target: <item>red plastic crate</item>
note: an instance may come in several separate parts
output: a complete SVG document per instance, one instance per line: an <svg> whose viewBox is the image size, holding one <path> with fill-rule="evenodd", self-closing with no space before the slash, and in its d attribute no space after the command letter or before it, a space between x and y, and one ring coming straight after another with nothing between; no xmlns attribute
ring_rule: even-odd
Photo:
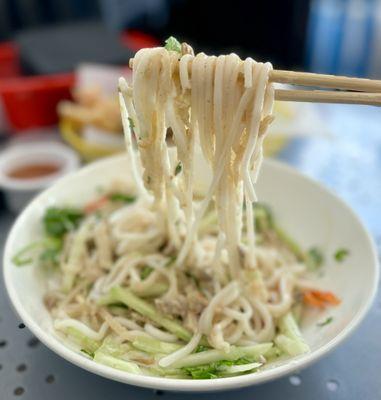
<svg viewBox="0 0 381 400"><path fill-rule="evenodd" d="M12 77L19 76L21 71L19 60L19 56L17 48L12 42L5 42L0 45L0 79Z"/></svg>
<svg viewBox="0 0 381 400"><path fill-rule="evenodd" d="M19 55L16 46L10 42L0 44L0 95L2 99L5 114L12 133L21 133L26 130L36 128L53 125L58 122L58 118L56 110L57 104L60 100L71 98L70 92L75 82L75 77L74 73L48 75L44 76L21 76L21 70L19 60ZM153 47L158 45L157 40L150 36L138 31L126 31L121 36L122 44L136 51L143 47Z"/></svg>
<svg viewBox="0 0 381 400"><path fill-rule="evenodd" d="M143 48L155 47L160 45L160 42L155 38L149 35L139 31L135 30L129 30L121 34L121 41L123 45L129 48L134 51L137 51Z"/></svg>
<svg viewBox="0 0 381 400"><path fill-rule="evenodd" d="M57 115L56 108L59 101L63 99L69 99L71 96L70 91L75 82L75 78L74 73L48 76L39 76L12 78L4 81L0 81L0 92L2 96L3 104L7 119L10 126L15 132L40 127L53 125L57 123Z"/></svg>

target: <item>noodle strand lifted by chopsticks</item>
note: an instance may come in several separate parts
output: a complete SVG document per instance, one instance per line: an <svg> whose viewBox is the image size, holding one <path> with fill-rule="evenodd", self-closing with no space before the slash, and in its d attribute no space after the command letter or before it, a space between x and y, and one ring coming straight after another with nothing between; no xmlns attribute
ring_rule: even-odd
<svg viewBox="0 0 381 400"><path fill-rule="evenodd" d="M177 266L192 258L190 253L198 250L197 233L199 224L209 204L213 199L217 211L220 230L225 236L225 247L228 253L231 277L238 278L242 262L240 251L242 231L242 203L245 196L247 206L256 199L251 174L256 177L261 164L262 154L261 147L265 131L260 129L272 113L273 90L268 81L271 65L258 63L249 58L243 62L234 54L219 57L207 56L201 53L194 57L189 54L181 56L162 48L142 50L135 55L133 67L134 73L132 95L139 121L139 128L135 129L144 172L146 188L154 194L159 212L167 216L168 229L177 230L179 235L170 234L178 238L186 228L187 234L182 246L177 239L173 244L179 251ZM196 144L200 144L204 156L213 171L213 177L207 193L196 211L193 206L193 188L192 160ZM168 151L165 140L168 128L172 129L177 150L176 163L181 162L182 170L172 186L173 171L165 167L165 155ZM247 233L249 246L246 253L253 259L254 231L250 226ZM173 219L178 226L173 227ZM178 204L186 205L183 209ZM162 198L167 198L159 204Z"/></svg>
<svg viewBox="0 0 381 400"><path fill-rule="evenodd" d="M256 200L253 184L258 174L262 158L262 144L265 131L264 127L271 115L273 100L273 90L268 78L272 65L259 63L249 58L242 63L236 54L216 57L200 53L195 56L188 54L182 55L162 48L142 49L136 54L133 64L133 86L128 90L120 85L123 94L131 93L139 125L135 129L146 189L154 195L156 211L160 217L167 218L166 224L170 246L178 251L176 264L178 268L183 268L203 256L197 232L199 225L212 200L217 213L220 235L219 245L215 245L215 259L227 254L227 275L232 279L240 279L244 265L255 266L255 241L251 203ZM212 180L205 196L196 208L193 204L193 157L198 144L212 171ZM199 330L206 335L210 334L214 312L212 307L207 307L200 321L209 320L208 324L200 322ZM175 156L170 169L166 163L169 151L166 138L168 128L173 131L175 146ZM247 221L243 223L242 205L244 201L248 210ZM178 175L173 176L177 164L183 168Z"/></svg>

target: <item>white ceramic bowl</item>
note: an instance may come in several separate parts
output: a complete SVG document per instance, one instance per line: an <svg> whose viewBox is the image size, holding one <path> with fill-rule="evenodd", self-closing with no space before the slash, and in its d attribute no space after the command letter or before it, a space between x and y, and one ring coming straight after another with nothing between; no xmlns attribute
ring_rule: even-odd
<svg viewBox="0 0 381 400"><path fill-rule="evenodd" d="M265 161L258 185L259 198L273 207L280 224L299 242L307 248L314 245L321 247L327 256L327 266L320 283L328 290L334 291L342 300L342 304L319 315L304 324L302 331L311 348L311 353L286 361L279 362L260 372L241 376L211 380L183 380L135 375L98 364L68 348L53 335L51 319L43 304L44 280L36 266L15 267L10 260L19 248L34 240L41 234L41 217L46 207L53 205L80 205L95 196L97 187L108 184L115 179L126 179L129 175L126 156L116 156L89 165L75 174L64 178L38 196L21 214L14 225L7 240L4 257L4 272L6 288L12 303L23 321L36 336L52 350L67 360L89 371L115 380L133 385L158 389L184 391L211 391L238 388L271 380L305 367L318 359L341 343L360 323L370 306L375 295L378 279L378 267L375 247L372 240L363 225L347 205L320 185L291 168L278 162ZM335 250L342 247L350 249L350 255L342 264L334 263L332 255ZM333 316L333 322L321 329L315 324L329 316Z"/></svg>
<svg viewBox="0 0 381 400"><path fill-rule="evenodd" d="M33 142L26 141L14 144L0 153L0 187L4 192L7 204L9 209L14 212L18 212L40 191L50 186L61 177L79 169L80 161L78 155L71 149L67 146L58 142L37 141ZM29 179L17 179L9 176L8 172L14 168L37 163L51 163L56 164L60 167L56 172L48 175Z"/></svg>

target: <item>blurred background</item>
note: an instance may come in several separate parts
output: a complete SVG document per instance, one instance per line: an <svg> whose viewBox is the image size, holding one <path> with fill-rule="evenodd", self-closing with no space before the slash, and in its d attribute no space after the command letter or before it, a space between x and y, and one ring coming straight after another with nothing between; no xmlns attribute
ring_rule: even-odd
<svg viewBox="0 0 381 400"><path fill-rule="evenodd" d="M70 90L75 84L75 72L79 65L90 62L105 65L126 65L129 57L142 46L152 46L162 43L170 34L188 42L197 49L217 53L234 51L244 57L249 55L260 60L271 60L276 68L361 76L380 77L381 73L381 0L307 0L259 1L237 0L229 2L189 0L0 0L0 92L6 121L2 121L0 132L11 130L20 131L57 122L52 103L63 97L71 96ZM33 113L26 100L33 89L34 97L33 105L37 108L36 102L44 103L44 109ZM22 114L17 108L25 106Z"/></svg>
<svg viewBox="0 0 381 400"><path fill-rule="evenodd" d="M196 51L223 53L233 50L242 57L250 56L258 60L270 60L275 68L357 76L381 79L381 0L236 0L232 1L182 0L0 0L0 244L4 243L6 235L16 216L32 197L62 176L78 169L83 164L125 149L117 100L117 80L120 75L130 77L128 60L139 48L159 45L170 35L190 43ZM381 113L378 107L281 102L275 105L276 118L265 141L266 154L291 164L337 193L350 204L371 231L381 250ZM50 398L56 384L73 398L89 398L89 390L99 395L115 390L116 384L96 378L90 382L71 365L61 360L53 360L54 354L41 345L36 353L37 339L30 339L27 346L15 349L13 341L8 347L13 360L1 359L0 393L21 394L28 398L38 391L41 395L32 398ZM318 365L295 386L295 398L310 398L318 383L331 382L326 395L330 398L356 399L366 389L371 400L380 394L380 381L366 371L378 371L381 365L372 365L372 357L365 357L362 344L377 342L368 332L377 332L376 326L359 333L353 345L332 356L327 363ZM40 384L42 377L53 371L57 378L54 385ZM16 359L29 361L27 373L16 372ZM380 317L381 301L379 297L371 321ZM348 368L348 354L360 364L358 368ZM9 322L2 313L3 323L16 328L16 322ZM4 298L0 311L10 307ZM278 391L283 397L290 393L287 389ZM0 278L0 303L4 291ZM81 378L83 385L69 384ZM24 337L30 337L28 330L23 329ZM0 340L0 348L5 346L6 340Z"/></svg>
<svg viewBox="0 0 381 400"><path fill-rule="evenodd" d="M131 77L127 62L139 48L159 45L171 35L190 43L196 50L211 53L237 52L241 57L250 56L258 60L271 60L275 68L311 71L315 72L381 78L381 0L294 0L272 1L237 0L233 2L184 0L0 0L0 144L3 150L0 156L0 185L11 209L18 211L33 194L42 189L64 174L79 167L81 163L122 151L124 147L116 93L117 78L121 75ZM353 133L356 124L363 129L365 117L372 110L374 116L377 109L369 107L328 106L298 103L278 103L275 108L276 119L266 143L266 154L282 158L307 171L320 163L304 163L307 142L319 147L325 143L324 155L329 154L332 138L343 139L340 128L346 124L349 118L360 113L350 125ZM58 164L47 162L47 155L67 154Z"/></svg>

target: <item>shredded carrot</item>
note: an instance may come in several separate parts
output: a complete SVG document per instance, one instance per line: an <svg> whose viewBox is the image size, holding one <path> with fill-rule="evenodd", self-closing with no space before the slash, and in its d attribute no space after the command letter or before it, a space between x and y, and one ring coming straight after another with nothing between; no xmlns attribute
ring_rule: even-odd
<svg viewBox="0 0 381 400"><path fill-rule="evenodd" d="M313 290L312 292L314 296L323 301L331 305L337 305L341 303L340 299L331 292L327 291L323 291Z"/></svg>
<svg viewBox="0 0 381 400"><path fill-rule="evenodd" d="M305 291L303 294L303 299L304 303L310 306L318 308L325 308L326 306L333 305L337 305L341 303L340 299L331 292L326 291L312 290L308 290L310 291Z"/></svg>
<svg viewBox="0 0 381 400"><path fill-rule="evenodd" d="M317 298L309 291L303 293L303 302L308 305L313 307L320 308L325 308L325 303Z"/></svg>
<svg viewBox="0 0 381 400"><path fill-rule="evenodd" d="M87 204L84 208L84 212L87 214L93 213L105 205L109 200L110 199L106 196L104 196L97 199Z"/></svg>

